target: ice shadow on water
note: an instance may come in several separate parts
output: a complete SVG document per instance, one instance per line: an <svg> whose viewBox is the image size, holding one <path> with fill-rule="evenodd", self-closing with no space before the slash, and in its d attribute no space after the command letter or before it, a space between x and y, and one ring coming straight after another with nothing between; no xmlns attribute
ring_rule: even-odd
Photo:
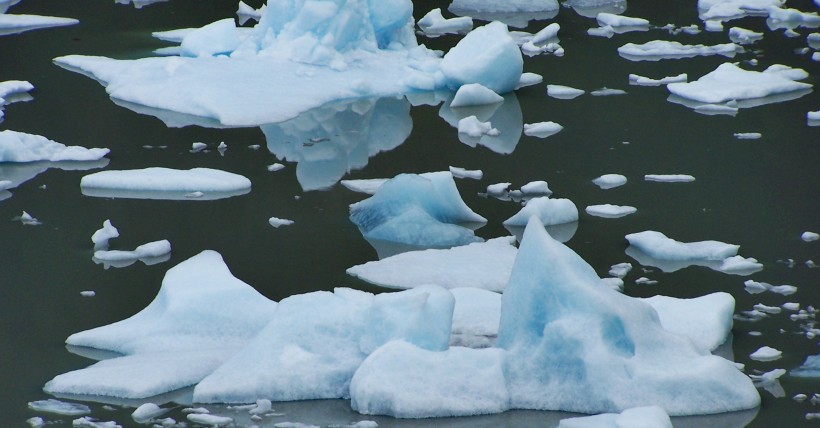
<svg viewBox="0 0 820 428"><path fill-rule="evenodd" d="M717 104L717 106L724 106L728 108L727 110L718 110L717 114L728 114L732 115L736 114L738 109L749 108L794 100L802 97L812 92L811 88L776 94L764 97L741 100L734 102L723 104ZM667 99L667 101L687 107L699 112L704 112L707 114L716 114L714 113L709 113L709 110L701 110L706 106L712 106L716 105L693 100L672 94Z"/></svg>
<svg viewBox="0 0 820 428"><path fill-rule="evenodd" d="M364 168L371 157L381 152L393 150L404 142L410 135L413 125L410 113L410 103L404 98L362 99L331 104L306 112L295 118L281 123L262 125L261 128L267 141L268 150L280 160L297 163L296 170L297 180L305 191L325 189L334 185L349 171Z"/></svg>
<svg viewBox="0 0 820 428"><path fill-rule="evenodd" d="M511 92L505 95L502 103L478 106L452 108L450 105L452 101L452 96L443 104L438 115L454 128L458 128L459 120L471 116L476 116L479 121L492 123L490 124L501 132L496 136L485 135L479 138L471 137L465 134L459 134L458 137L461 142L471 147L481 145L498 154L511 154L515 149L521 137L523 130L523 114L515 93Z"/></svg>
<svg viewBox="0 0 820 428"><path fill-rule="evenodd" d="M243 195L250 192L251 188L240 189L233 191L212 191L202 192L174 191L161 191L139 190L115 189L81 187L82 194L86 196L105 198L140 199L163 200L174 200L181 201L185 200L200 201L206 201L222 199Z"/></svg>

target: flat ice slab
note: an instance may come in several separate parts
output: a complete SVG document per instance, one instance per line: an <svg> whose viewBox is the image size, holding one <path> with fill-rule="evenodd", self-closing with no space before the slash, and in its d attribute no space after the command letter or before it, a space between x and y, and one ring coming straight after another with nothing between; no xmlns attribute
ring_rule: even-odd
<svg viewBox="0 0 820 428"><path fill-rule="evenodd" d="M559 99L572 99L584 94L586 92L583 90L562 85L556 85L547 85L547 92L548 96Z"/></svg>
<svg viewBox="0 0 820 428"><path fill-rule="evenodd" d="M593 216L605 218L620 218L637 212L637 208L630 206L624 206L609 204L603 204L599 205L590 205L585 208L586 213Z"/></svg>
<svg viewBox="0 0 820 428"><path fill-rule="evenodd" d="M689 260L693 259L712 260L723 260L736 254L740 246L716 241L703 241L686 243L674 240L657 231L646 231L625 235L630 244L650 256L662 260Z"/></svg>
<svg viewBox="0 0 820 428"><path fill-rule="evenodd" d="M663 59L672 59L689 58L699 56L720 55L728 57L733 57L738 50L738 46L732 43L709 46L701 45L684 45L678 42L658 40L654 40L643 44L628 43L618 48L618 52L623 58L634 61L657 61Z"/></svg>
<svg viewBox="0 0 820 428"><path fill-rule="evenodd" d="M507 283L517 251L514 237L503 237L488 240L482 243L474 243L449 249L432 249L402 253L377 261L370 262L349 268L346 273L371 283L392 288L413 288L428 284L434 284L445 288L472 287L494 291L503 291Z"/></svg>
<svg viewBox="0 0 820 428"><path fill-rule="evenodd" d="M78 146L68 146L48 139L42 136L8 130L0 131L0 162L13 162L18 163L44 161L56 162L69 161L92 161L99 160L109 153L109 149L103 148L94 148L90 149Z"/></svg>
<svg viewBox="0 0 820 428"><path fill-rule="evenodd" d="M157 199L199 200L225 197L244 194L250 191L251 183L246 177L236 174L209 168L195 168L187 170L154 167L145 169L125 170L108 170L84 176L79 183L84 194L92 196ZM192 197L192 192L203 192L197 197Z"/></svg>
<svg viewBox="0 0 820 428"><path fill-rule="evenodd" d="M528 124L524 124L524 134L530 136L541 138L546 138L555 134L563 130L563 126L551 121L543 122Z"/></svg>
<svg viewBox="0 0 820 428"><path fill-rule="evenodd" d="M605 174L592 180L593 183L599 187L604 190L613 188L621 186L627 183L627 178L620 174Z"/></svg>
<svg viewBox="0 0 820 428"><path fill-rule="evenodd" d="M694 81L686 83L675 83L667 85L669 92L674 95L682 98L708 104L721 104L731 101L761 99L780 94L808 91L813 85L797 81L807 78L808 74L804 70L781 65L773 65L761 72L744 70L731 63L724 63L711 72Z"/></svg>
<svg viewBox="0 0 820 428"><path fill-rule="evenodd" d="M70 18L47 16L16 14L8 14L0 13L0 36L4 35L21 33L27 31L46 28L72 25L79 24L78 20Z"/></svg>

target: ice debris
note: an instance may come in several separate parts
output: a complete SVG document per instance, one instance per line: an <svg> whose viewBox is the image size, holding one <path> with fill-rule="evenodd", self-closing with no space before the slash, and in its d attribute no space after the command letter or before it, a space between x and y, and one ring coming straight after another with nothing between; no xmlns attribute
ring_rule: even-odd
<svg viewBox="0 0 820 428"><path fill-rule="evenodd" d="M758 349L751 354L750 354L749 358L756 361L766 362L773 361L779 359L782 355L782 351L772 348L768 346L763 346Z"/></svg>
<svg viewBox="0 0 820 428"><path fill-rule="evenodd" d="M19 14L12 14L0 13L0 36L21 33L27 31L46 28L74 25L80 23L76 19L60 17Z"/></svg>
<svg viewBox="0 0 820 428"><path fill-rule="evenodd" d="M449 170L452 175L456 178L467 178L471 179L480 180L483 176L483 171L479 170L469 170L459 167L449 166Z"/></svg>
<svg viewBox="0 0 820 428"><path fill-rule="evenodd" d="M281 226L288 226L294 224L293 220L277 218L278 217L271 217L269 220L269 224L275 228L277 228Z"/></svg>
<svg viewBox="0 0 820 428"><path fill-rule="evenodd" d="M492 136L498 136L501 132L497 129L492 127L491 122L482 122L475 116L469 116L459 120L458 125L458 130L459 134L464 134L472 138L480 138L485 135Z"/></svg>
<svg viewBox="0 0 820 428"><path fill-rule="evenodd" d="M592 180L593 183L599 187L604 190L613 188L621 186L627 183L627 179L625 176L618 174L605 174Z"/></svg>
<svg viewBox="0 0 820 428"><path fill-rule="evenodd" d="M741 45L753 43L763 38L763 33L755 32L754 31L739 27L732 27L729 31L729 37L733 42Z"/></svg>
<svg viewBox="0 0 820 428"><path fill-rule="evenodd" d="M661 182L670 183L691 182L695 181L695 177L690 175L682 174L648 174L644 176L645 181Z"/></svg>
<svg viewBox="0 0 820 428"><path fill-rule="evenodd" d="M94 232L91 239L94 244L94 250L100 250L107 249L109 240L114 238L119 237L119 233L118 229L111 224L110 220L106 219L103 223L103 227Z"/></svg>
<svg viewBox="0 0 820 428"><path fill-rule="evenodd" d="M543 122L528 124L524 124L524 134L528 136L532 136L540 138L546 138L555 134L563 130L563 126L551 121Z"/></svg>
<svg viewBox="0 0 820 428"><path fill-rule="evenodd" d="M559 99L572 99L584 94L585 92L584 90L573 88L568 86L558 85L553 84L551 85L547 85L547 92L548 96Z"/></svg>
<svg viewBox="0 0 820 428"><path fill-rule="evenodd" d="M728 57L733 57L738 50L738 46L733 43L722 44L713 46L697 45L684 45L678 42L658 40L654 40L643 44L628 43L618 48L619 55L624 58L633 61L657 61L663 59L672 59L689 58L699 56L720 55Z"/></svg>
<svg viewBox="0 0 820 428"><path fill-rule="evenodd" d="M446 19L443 16L440 8L434 8L417 22L418 25L427 36L436 36L445 34L464 33L469 32L473 27L473 22L471 17L458 17Z"/></svg>
<svg viewBox="0 0 820 428"><path fill-rule="evenodd" d="M686 73L682 73L675 76L669 76L659 79L654 79L642 76L635 74L630 74L628 77L629 83L632 85L645 86L656 86L665 85L671 83L687 82L688 77Z"/></svg>
<svg viewBox="0 0 820 428"><path fill-rule="evenodd" d="M459 88L450 104L450 108L484 105L500 103L504 101L504 98L480 84L475 83L471 84L465 84Z"/></svg>
<svg viewBox="0 0 820 428"><path fill-rule="evenodd" d="M806 231L801 234L801 240L805 242L811 242L815 241L820 240L820 234L814 232Z"/></svg>
<svg viewBox="0 0 820 428"><path fill-rule="evenodd" d="M655 231L645 231L626 235L629 243L651 257L662 260L687 260L691 259L714 260L724 260L737 254L739 246L716 241L704 241L688 243L680 242L667 237L663 233Z"/></svg>
<svg viewBox="0 0 820 428"><path fill-rule="evenodd" d="M91 413L91 409L87 406L83 404L65 402L55 399L47 399L43 400L33 401L28 403L28 408L34 411L51 413L60 415L73 416L85 415Z"/></svg>

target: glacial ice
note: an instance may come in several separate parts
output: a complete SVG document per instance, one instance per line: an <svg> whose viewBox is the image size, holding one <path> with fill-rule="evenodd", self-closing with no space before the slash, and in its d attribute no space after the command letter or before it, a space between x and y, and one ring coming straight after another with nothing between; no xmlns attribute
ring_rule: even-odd
<svg viewBox="0 0 820 428"><path fill-rule="evenodd" d="M132 412L132 418L136 422L140 423L144 423L152 420L159 416L168 411L168 409L164 409L153 403L144 403Z"/></svg>
<svg viewBox="0 0 820 428"><path fill-rule="evenodd" d="M250 343L196 386L194 390L194 402L215 402L240 403L253 402L260 397L280 401L327 398L343 398L349 396L351 378L367 356L391 340L403 340L432 351L439 351L448 348L454 299L451 293L439 287L428 286L402 292L377 295L350 289L337 289L333 292L317 292L292 296L280 301L270 322Z"/></svg>
<svg viewBox="0 0 820 428"><path fill-rule="evenodd" d="M277 228L281 226L288 226L294 224L293 220L277 218L278 217L271 217L269 220L269 224L275 228Z"/></svg>
<svg viewBox="0 0 820 428"><path fill-rule="evenodd" d="M65 402L55 399L48 399L33 401L28 403L28 408L35 411L51 413L60 415L73 416L85 415L90 413L91 409L87 406L83 404Z"/></svg>
<svg viewBox="0 0 820 428"><path fill-rule="evenodd" d="M527 183L520 188L520 192L525 195L543 195L550 196L553 192L551 191L547 182L542 180L538 180Z"/></svg>
<svg viewBox="0 0 820 428"><path fill-rule="evenodd" d="M820 377L820 355L812 355L807 357L803 364L799 367L790 371L789 373L791 376L802 377L809 377L816 378Z"/></svg>
<svg viewBox="0 0 820 428"><path fill-rule="evenodd" d="M698 8L700 18L705 21L726 21L740 18L750 15L767 15L769 6L779 7L784 4L786 0L698 0Z"/></svg>
<svg viewBox="0 0 820 428"><path fill-rule="evenodd" d="M604 190L613 188L621 186L627 183L627 179L625 176L618 174L605 174L592 180L593 183L599 187Z"/></svg>
<svg viewBox="0 0 820 428"><path fill-rule="evenodd" d="M456 246L481 241L471 230L454 223L483 223L487 220L473 212L461 199L450 171L422 175L402 174L382 184L373 196L363 201L350 205L350 220L358 226L365 238L423 246Z"/></svg>
<svg viewBox="0 0 820 428"><path fill-rule="evenodd" d="M815 241L820 240L820 234L819 234L815 232L806 231L801 234L801 240L805 242L811 242Z"/></svg>
<svg viewBox="0 0 820 428"><path fill-rule="evenodd" d="M620 218L637 212L637 208L630 206L622 206L610 204L603 204L599 205L590 205L585 208L586 213L593 216L605 218Z"/></svg>
<svg viewBox="0 0 820 428"><path fill-rule="evenodd" d="M505 373L512 408L544 409L592 413L620 411L633 407L650 404L658 405L671 415L723 412L758 406L760 399L750 380L725 359L710 355L687 339L662 329L656 312L647 304L600 286L600 278L578 255L549 236L537 220L530 220L521 244L510 281L503 296L498 346L506 350ZM562 367L555 371L544 371L544 367Z"/></svg>
<svg viewBox="0 0 820 428"><path fill-rule="evenodd" d="M523 66L523 61L520 50L515 42L510 36L506 25L496 21L475 29L468 34L441 59L440 69L452 89L471 83L478 83L499 94L507 93L513 90L521 77Z"/></svg>
<svg viewBox="0 0 820 428"><path fill-rule="evenodd" d="M547 92L548 96L559 99L572 99L584 94L586 92L583 90L561 85L547 85Z"/></svg>
<svg viewBox="0 0 820 428"><path fill-rule="evenodd" d="M571 200L562 198L554 199L545 196L535 198L528 200L525 206L517 213L502 223L506 226L525 226L531 217L535 217L545 226L549 226L578 221L578 209Z"/></svg>
<svg viewBox="0 0 820 428"><path fill-rule="evenodd" d="M459 120L458 125L458 134L464 134L469 137L478 139L486 135L489 136L496 136L500 135L500 131L492 126L491 122L482 122L475 115L469 116Z"/></svg>
<svg viewBox="0 0 820 428"><path fill-rule="evenodd" d="M619 55L624 58L633 61L656 61L664 59L672 59L689 58L698 56L719 55L729 57L733 57L738 50L738 46L733 43L722 44L713 46L697 45L684 45L678 42L659 40L654 40L643 44L628 43L618 48Z"/></svg>
<svg viewBox="0 0 820 428"><path fill-rule="evenodd" d="M770 6L767 10L768 14L767 25L772 29L784 28L791 29L799 26L813 28L820 26L820 16L815 12L805 12L795 9Z"/></svg>
<svg viewBox="0 0 820 428"><path fill-rule="evenodd" d="M735 256L729 257L723 260L720 266L717 267L717 270L726 273L741 275L749 275L763 269L763 265L754 258L747 258L737 255Z"/></svg>
<svg viewBox="0 0 820 428"><path fill-rule="evenodd" d="M137 247L132 251L110 250L96 250L94 253L94 259L106 263L112 263L129 261L134 260L161 257L171 253L171 246L169 241L165 240L160 240L144 244Z"/></svg>
<svg viewBox="0 0 820 428"><path fill-rule="evenodd" d="M150 199L166 199L191 200L185 196L192 192L203 192L205 197L192 199L197 200L215 199L243 194L250 191L251 181L240 175L209 168L194 168L187 170L154 167L145 169L123 170L107 170L84 176L79 184L84 195L106 197L116 197Z"/></svg>
<svg viewBox="0 0 820 428"><path fill-rule="evenodd" d="M611 88L604 87L599 89L591 91L589 95L596 96L612 96L625 95L627 92L623 90Z"/></svg>
<svg viewBox="0 0 820 428"><path fill-rule="evenodd" d="M0 36L21 33L27 31L46 28L65 26L79 24L78 20L70 18L20 14L12 14L0 13Z"/></svg>
<svg viewBox="0 0 820 428"><path fill-rule="evenodd" d="M729 36L731 40L735 43L743 45L744 44L750 44L755 42L763 38L763 33L756 32L746 29L739 27L732 27L729 31Z"/></svg>
<svg viewBox="0 0 820 428"><path fill-rule="evenodd" d="M523 72L518 82L515 89L519 89L523 87L532 86L540 83L543 81L543 77L539 74L528 72Z"/></svg>
<svg viewBox="0 0 820 428"><path fill-rule="evenodd" d="M660 406L644 406L627 409L620 413L605 413L592 416L568 418L562 419L559 423L558 428L674 428L669 416Z"/></svg>
<svg viewBox="0 0 820 428"><path fill-rule="evenodd" d="M124 356L101 361L89 367L57 376L45 385L44 391L54 394L80 394L101 395L125 398L144 398L195 384L209 374L258 333L268 322L273 314L276 304L255 291L252 287L233 277L219 254L212 251L205 251L168 270L155 300L134 316L112 324L73 334L66 340L67 344L117 352Z"/></svg>
<svg viewBox="0 0 820 428"><path fill-rule="evenodd" d="M716 241L703 241L687 243L677 241L667 237L663 233L655 231L645 231L625 235L630 244L651 257L662 260L722 260L736 255L740 246Z"/></svg>
<svg viewBox="0 0 820 428"><path fill-rule="evenodd" d="M484 105L499 103L504 101L504 98L496 93L480 84L474 83L472 84L465 84L459 88L450 104L450 108Z"/></svg>
<svg viewBox="0 0 820 428"><path fill-rule="evenodd" d="M454 177L455 178L467 178L471 179L480 180L483 176L483 170L468 170L464 168L449 166L449 170Z"/></svg>
<svg viewBox="0 0 820 428"><path fill-rule="evenodd" d="M208 57L220 55L226 55L232 52L240 46L241 42L239 34L233 18L227 18L205 25L204 27L195 29L185 34L181 41L180 48L180 52L182 56L193 57Z"/></svg>
<svg viewBox="0 0 820 428"><path fill-rule="evenodd" d="M236 11L239 25L244 25L247 21L252 20L259 21L264 13L266 5L262 5L258 10L252 7L240 0L238 5L237 12Z"/></svg>
<svg viewBox="0 0 820 428"><path fill-rule="evenodd" d="M418 25L427 36L436 36L445 34L464 33L469 32L473 27L473 22L471 17L458 17L446 19L443 16L440 8L435 8L429 12L417 22Z"/></svg>
<svg viewBox="0 0 820 428"><path fill-rule="evenodd" d="M808 74L803 70L777 64L769 67L762 72L744 70L731 63L723 63L713 71L692 82L668 84L667 88L671 94L684 99L707 104L721 104L732 101L741 102L745 100L751 106L756 105L755 99L765 102L765 98L781 94L789 94L793 93L797 96L803 96L813 85L796 81L808 78Z"/></svg>
<svg viewBox="0 0 820 428"><path fill-rule="evenodd" d="M406 289L432 284L449 289L460 287L471 287L501 292L506 286L517 251L514 237L501 237L478 243L473 243L448 249L431 249L401 253L378 261L373 261L347 269L348 274L374 284L392 288Z"/></svg>
<svg viewBox="0 0 820 428"><path fill-rule="evenodd" d="M0 163L7 162L21 163L43 161L57 162L68 161L92 161L101 159L109 153L109 149L101 148L94 148L90 149L78 146L67 146L38 135L30 134L3 129L0 133Z"/></svg>
<svg viewBox="0 0 820 428"><path fill-rule="evenodd" d="M555 134L563 130L563 126L554 122L549 121L543 122L528 124L524 124L524 134L530 136L541 138L546 138Z"/></svg>

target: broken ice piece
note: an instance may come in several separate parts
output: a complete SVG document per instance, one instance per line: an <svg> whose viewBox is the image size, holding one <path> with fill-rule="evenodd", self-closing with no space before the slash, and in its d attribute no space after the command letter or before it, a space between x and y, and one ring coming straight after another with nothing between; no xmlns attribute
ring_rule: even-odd
<svg viewBox="0 0 820 428"><path fill-rule="evenodd" d="M15 219L20 221L24 225L30 225L34 226L43 224L39 220L33 217L28 213L24 210L21 215Z"/></svg>
<svg viewBox="0 0 820 428"><path fill-rule="evenodd" d="M543 122L528 124L524 124L524 134L528 136L532 136L540 138L545 138L553 135L563 130L563 126L551 121Z"/></svg>
<svg viewBox="0 0 820 428"><path fill-rule="evenodd" d="M69 403L54 399L48 399L29 402L28 406L29 409L39 412L44 412L69 416L77 416L91 413L91 409L85 405L77 403Z"/></svg>
<svg viewBox="0 0 820 428"><path fill-rule="evenodd" d="M801 239L805 242L811 242L820 239L820 234L813 232L805 231L807 232L802 233L801 235Z"/></svg>
<svg viewBox="0 0 820 428"><path fill-rule="evenodd" d="M624 277L631 271L633 267L631 263L617 263L619 264L612 265L608 273L609 275L620 278Z"/></svg>
<svg viewBox="0 0 820 428"><path fill-rule="evenodd" d="M458 120L458 134L465 134L470 137L479 138L485 135L494 136L498 136L501 132L497 129L492 127L491 122L482 122L474 115Z"/></svg>
<svg viewBox="0 0 820 428"><path fill-rule="evenodd" d="M738 139L759 139L763 136L762 135L761 133L734 133L734 137Z"/></svg>
<svg viewBox="0 0 820 428"><path fill-rule="evenodd" d="M279 171L280 170L285 168L285 166L283 164L279 163L275 163L268 166L267 165L267 170L271 172Z"/></svg>
<svg viewBox="0 0 820 428"><path fill-rule="evenodd" d="M623 90L604 87L603 88L596 90L590 92L590 95L595 96L608 96L625 95L627 92Z"/></svg>
<svg viewBox="0 0 820 428"><path fill-rule="evenodd" d="M449 166L449 170L455 178L467 178L479 180L483 177L483 172L480 170L468 170L463 168L457 167Z"/></svg>
<svg viewBox="0 0 820 428"><path fill-rule="evenodd" d="M282 219L275 217L271 217L269 220L269 224L275 228L277 228L281 226L288 226L294 224L294 220Z"/></svg>
<svg viewBox="0 0 820 428"><path fill-rule="evenodd" d="M672 183L687 182L691 182L695 181L695 177L690 175L680 174L648 174L644 177L646 181L661 182Z"/></svg>
<svg viewBox="0 0 820 428"><path fill-rule="evenodd" d="M562 99L572 99L578 97L586 92L583 90L561 85L547 85L547 95L553 98Z"/></svg>
<svg viewBox="0 0 820 428"><path fill-rule="evenodd" d="M782 355L782 351L772 348L768 346L763 346L751 354L750 354L749 358L756 361L766 362L773 361L779 359Z"/></svg>
<svg viewBox="0 0 820 428"><path fill-rule="evenodd" d="M193 143L192 144L192 149L190 150L192 153L196 153L201 151L203 150L208 146L204 143L199 142L195 142Z"/></svg>
<svg viewBox="0 0 820 428"><path fill-rule="evenodd" d="M131 415L134 420L139 423L144 423L154 419L167 411L167 409L160 408L159 406L153 403L144 403L137 408Z"/></svg>
<svg viewBox="0 0 820 428"><path fill-rule="evenodd" d="M530 195L536 194L539 195L551 195L553 192L549 188L547 181L533 181L521 186L520 190L523 194Z"/></svg>
<svg viewBox="0 0 820 428"><path fill-rule="evenodd" d="M658 283L658 281L649 279L650 278L645 277L641 277L637 279L636 278L635 283L639 285L654 285Z"/></svg>
<svg viewBox="0 0 820 428"><path fill-rule="evenodd" d="M94 244L94 250L104 249L108 249L108 241L114 238L119 237L119 232L117 228L113 226L111 222L108 219L103 222L103 227L94 232L91 239Z"/></svg>
<svg viewBox="0 0 820 428"><path fill-rule="evenodd" d="M81 291L80 294L84 297L94 297L96 293L93 291Z"/></svg>
<svg viewBox="0 0 820 428"><path fill-rule="evenodd" d="M627 183L627 179L625 176L618 174L605 174L591 181L602 189L609 189L621 186Z"/></svg>

